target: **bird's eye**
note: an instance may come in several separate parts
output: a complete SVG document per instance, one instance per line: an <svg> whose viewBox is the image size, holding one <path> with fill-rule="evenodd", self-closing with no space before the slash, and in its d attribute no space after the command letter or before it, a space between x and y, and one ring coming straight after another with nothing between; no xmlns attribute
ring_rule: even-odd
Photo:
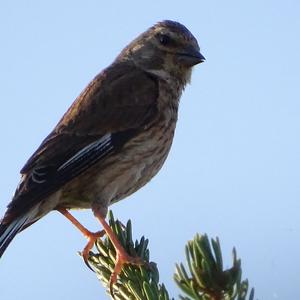
<svg viewBox="0 0 300 300"><path fill-rule="evenodd" d="M159 37L159 41L161 45L166 46L170 44L172 40L171 39L168 35L164 34L160 34Z"/></svg>

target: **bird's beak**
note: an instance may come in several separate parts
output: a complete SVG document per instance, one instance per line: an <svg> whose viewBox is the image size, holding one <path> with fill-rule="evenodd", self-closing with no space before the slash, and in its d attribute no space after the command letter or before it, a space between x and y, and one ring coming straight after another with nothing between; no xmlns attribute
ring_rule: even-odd
<svg viewBox="0 0 300 300"><path fill-rule="evenodd" d="M185 51L178 54L180 62L190 67L203 62L205 61L205 57L202 55L198 49L191 48L187 48Z"/></svg>

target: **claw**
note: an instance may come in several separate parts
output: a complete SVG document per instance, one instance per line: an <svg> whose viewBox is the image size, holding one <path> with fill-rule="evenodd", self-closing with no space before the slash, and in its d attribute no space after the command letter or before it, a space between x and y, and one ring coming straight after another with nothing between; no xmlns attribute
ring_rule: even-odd
<svg viewBox="0 0 300 300"><path fill-rule="evenodd" d="M104 230L96 232L95 233L91 232L87 229L73 216L69 213L67 209L61 208L56 209L67 218L75 227L79 229L88 240L87 244L81 253L84 261L88 268L94 271L91 267L88 262L89 253L97 239L102 237L105 233L105 231Z"/></svg>
<svg viewBox="0 0 300 300"><path fill-rule="evenodd" d="M121 272L124 264L130 264L139 266L142 265L147 265L147 263L143 262L141 258L137 257L132 257L128 255L115 234L110 227L106 222L104 217L98 212L93 212L102 225L104 230L97 232L93 233L88 230L76 219L69 213L67 209L61 208L56 209L74 224L84 235L88 240L87 244L81 253L84 261L88 268L94 272L89 263L88 264L89 253L97 239L102 237L105 233L108 236L115 248L116 252L116 259L115 266L114 270L111 275L109 285L109 289L112 296L114 298L113 286L117 281L118 276ZM121 224L124 229L126 227L122 224Z"/></svg>
<svg viewBox="0 0 300 300"><path fill-rule="evenodd" d="M109 287L110 293L114 299L113 286L117 281L117 277L121 272L124 264L140 265L144 264L140 257L132 257L128 255L126 251L118 239L118 238L111 228L105 220L105 217L100 214L99 212L95 211L94 212L95 215L102 225L104 229L106 234L112 243L115 249L116 253L116 259L114 271L112 273L110 278Z"/></svg>
<svg viewBox="0 0 300 300"><path fill-rule="evenodd" d="M93 233L91 232L86 232L85 235L88 239L88 243L87 244L84 248L81 254L85 263L88 268L94 272L94 271L88 262L89 253L95 243L97 239L103 237L103 236L105 233L105 231L103 230L101 231Z"/></svg>
<svg viewBox="0 0 300 300"><path fill-rule="evenodd" d="M144 263L141 258L137 257L132 257L127 254L124 249L115 249L117 250L117 254L116 259L114 271L112 272L109 283L109 287L110 293L114 299L113 285L116 284L118 276L119 276L125 264L129 264L139 266L144 265Z"/></svg>

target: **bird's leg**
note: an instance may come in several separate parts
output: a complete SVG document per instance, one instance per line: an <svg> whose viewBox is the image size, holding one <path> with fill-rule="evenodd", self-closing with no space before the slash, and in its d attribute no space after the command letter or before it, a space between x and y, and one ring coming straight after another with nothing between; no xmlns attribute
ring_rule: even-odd
<svg viewBox="0 0 300 300"><path fill-rule="evenodd" d="M82 256L86 265L91 269L91 268L88 263L88 259L89 253L93 246L96 240L101 237L105 234L105 230L104 230L97 232L92 232L90 231L86 228L71 214L70 214L68 210L63 208L59 208L58 211L62 214L78 229L79 229L88 240L88 242L82 252Z"/></svg>
<svg viewBox="0 0 300 300"><path fill-rule="evenodd" d="M110 280L109 286L111 295L113 295L113 288L112 290L113 284L117 283L117 277L120 273L124 264L142 265L144 264L142 260L138 257L132 257L128 255L126 251L109 225L106 221L105 218L100 213L94 212L95 215L102 225L106 234L109 238L113 245L116 251L116 259L115 266L114 270L111 275Z"/></svg>

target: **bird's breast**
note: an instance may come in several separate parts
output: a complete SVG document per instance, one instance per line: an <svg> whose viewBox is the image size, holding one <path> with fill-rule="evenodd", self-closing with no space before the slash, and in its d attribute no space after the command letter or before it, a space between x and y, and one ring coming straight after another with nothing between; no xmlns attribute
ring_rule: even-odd
<svg viewBox="0 0 300 300"><path fill-rule="evenodd" d="M159 99L160 103L159 114L158 118L149 127L145 126L116 153L99 162L77 178L71 183L67 187L64 192L66 207L68 202L75 204L74 199L78 199L77 208L88 208L95 202L105 210L110 204L125 198L136 191L150 181L157 173L161 168L167 157L172 144L177 118L178 98L164 90L160 95L163 99Z"/></svg>
<svg viewBox="0 0 300 300"><path fill-rule="evenodd" d="M110 171L112 180L111 191L115 190L111 200L112 203L120 200L131 194L146 184L158 173L167 157L172 144L176 122L170 119L169 122L163 121L159 122L153 126L142 132L129 142L118 156L119 166L115 166L115 170Z"/></svg>

